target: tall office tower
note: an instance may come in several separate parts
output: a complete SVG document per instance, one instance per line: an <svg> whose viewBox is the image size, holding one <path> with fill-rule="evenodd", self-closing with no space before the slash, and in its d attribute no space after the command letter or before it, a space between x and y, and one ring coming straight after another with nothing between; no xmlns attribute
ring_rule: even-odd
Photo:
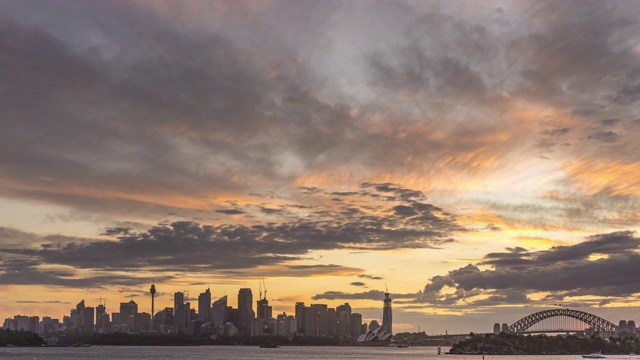
<svg viewBox="0 0 640 360"><path fill-rule="evenodd" d="M272 318L272 308L269 304L267 299L265 298L264 298L257 301L257 318L262 320L266 320Z"/></svg>
<svg viewBox="0 0 640 360"><path fill-rule="evenodd" d="M176 292L175 294L174 292L174 318L175 316L175 312L178 305L180 305L184 304L184 293L180 292Z"/></svg>
<svg viewBox="0 0 640 360"><path fill-rule="evenodd" d="M30 316L28 319L28 328L27 330L32 332L37 333L39 329L39 323L40 321L38 316Z"/></svg>
<svg viewBox="0 0 640 360"><path fill-rule="evenodd" d="M132 300L127 303L120 303L120 317L124 323L125 325L129 316L134 315L138 313L138 304L134 301Z"/></svg>
<svg viewBox="0 0 640 360"><path fill-rule="evenodd" d="M198 298L198 320L202 321L202 323L211 322L211 293L209 287L205 292L200 294Z"/></svg>
<svg viewBox="0 0 640 360"><path fill-rule="evenodd" d="M304 302L296 302L295 307L295 317L297 325L297 329L294 330L298 332L298 333L305 334L305 306Z"/></svg>
<svg viewBox="0 0 640 360"><path fill-rule="evenodd" d="M328 306L325 304L311 304L311 308L314 310L315 322L315 327L314 331L317 336L328 336Z"/></svg>
<svg viewBox="0 0 640 360"><path fill-rule="evenodd" d="M93 333L94 331L94 322L95 312L93 307L83 307L82 312L83 332L88 333Z"/></svg>
<svg viewBox="0 0 640 360"><path fill-rule="evenodd" d="M85 302L83 299L81 302L76 305L76 311L77 313L81 313L85 306Z"/></svg>
<svg viewBox="0 0 640 360"><path fill-rule="evenodd" d="M251 322L254 317L254 313L252 309L252 292L250 288L240 288L238 295L238 330L247 334L249 334L251 329Z"/></svg>
<svg viewBox="0 0 640 360"><path fill-rule="evenodd" d="M337 318L337 335L341 337L343 337L349 334L349 326L348 328L349 320L348 318L349 316L346 311L341 311L336 314Z"/></svg>
<svg viewBox="0 0 640 360"><path fill-rule="evenodd" d="M307 336L317 336L316 329L316 312L314 308L310 307L305 307L304 324L303 329L304 329L303 333ZM300 327L300 324L297 325Z"/></svg>
<svg viewBox="0 0 640 360"><path fill-rule="evenodd" d="M340 336L348 335L350 327L350 319L352 311L351 307L349 303L345 303L344 305L341 305L336 308L336 314L339 320L345 321L342 323L339 322L338 327L338 332Z"/></svg>
<svg viewBox="0 0 640 360"><path fill-rule="evenodd" d="M328 308L327 311L327 336L334 336L338 334L338 319L336 315L336 309L332 308Z"/></svg>
<svg viewBox="0 0 640 360"><path fill-rule="evenodd" d="M389 296L389 292L385 292L385 296L383 308L383 322L382 327L384 331L390 334L392 334L392 308L391 304L392 300Z"/></svg>
<svg viewBox="0 0 640 360"><path fill-rule="evenodd" d="M174 295L174 318L173 316L174 325L179 331L184 329L187 324L187 316L189 315L185 306L184 297L184 293L180 292L176 292Z"/></svg>
<svg viewBox="0 0 640 360"><path fill-rule="evenodd" d="M350 334L353 338L357 339L362 333L362 315L358 313L352 313L350 317Z"/></svg>
<svg viewBox="0 0 640 360"><path fill-rule="evenodd" d="M212 306L212 322L213 326L224 326L226 322L225 314L227 306L227 297L226 295L221 298L215 301Z"/></svg>
<svg viewBox="0 0 640 360"><path fill-rule="evenodd" d="M123 325L127 325L129 322L129 318L132 316L136 316L134 315L138 313L138 307L136 303L132 300L130 302L126 303L120 303L120 324Z"/></svg>
<svg viewBox="0 0 640 360"><path fill-rule="evenodd" d="M633 335L635 335L636 331L636 327L635 322L634 320L630 320L628 321L627 322L627 331Z"/></svg>
<svg viewBox="0 0 640 360"><path fill-rule="evenodd" d="M96 330L98 332L102 332L106 329L107 325L105 321L104 321L106 313L106 309L105 305L101 304L99 304L96 308L96 320L95 318Z"/></svg>

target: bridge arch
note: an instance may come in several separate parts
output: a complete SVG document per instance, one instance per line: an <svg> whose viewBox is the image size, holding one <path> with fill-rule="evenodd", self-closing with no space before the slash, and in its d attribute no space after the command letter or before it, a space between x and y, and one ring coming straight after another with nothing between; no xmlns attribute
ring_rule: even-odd
<svg viewBox="0 0 640 360"><path fill-rule="evenodd" d="M550 310L545 310L531 314L521 319L509 326L509 331L516 333L523 333L525 332L534 325L546 319L554 317L568 317L576 319L590 326L597 331L608 331L615 332L617 328L616 325L604 319L592 314L576 310L566 309L554 309Z"/></svg>

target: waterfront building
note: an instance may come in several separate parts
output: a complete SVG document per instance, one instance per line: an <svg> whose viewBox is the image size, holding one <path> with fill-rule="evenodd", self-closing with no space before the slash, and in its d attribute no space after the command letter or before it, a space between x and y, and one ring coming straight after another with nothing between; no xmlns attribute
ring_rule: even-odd
<svg viewBox="0 0 640 360"><path fill-rule="evenodd" d="M503 323L501 327L501 331L505 333L509 333L509 325L507 323Z"/></svg>
<svg viewBox="0 0 640 360"><path fill-rule="evenodd" d="M635 336L636 332L636 327L635 322L634 320L630 320L628 321L627 322L627 330L630 334Z"/></svg>
<svg viewBox="0 0 640 360"><path fill-rule="evenodd" d="M362 330L363 323L362 320L362 315L358 313L351 313L349 325L350 326L349 333L351 337L356 339L363 333Z"/></svg>
<svg viewBox="0 0 640 360"><path fill-rule="evenodd" d="M342 305L339 305L336 309L336 314L338 322L337 329L337 335L342 336L340 337L346 336L349 332L350 327L351 329L350 323L350 319L352 311L351 307L348 302Z"/></svg>

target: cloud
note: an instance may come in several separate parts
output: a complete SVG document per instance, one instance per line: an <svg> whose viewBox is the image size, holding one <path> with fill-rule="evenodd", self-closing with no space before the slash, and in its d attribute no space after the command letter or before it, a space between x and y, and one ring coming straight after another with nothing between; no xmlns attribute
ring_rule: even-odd
<svg viewBox="0 0 640 360"><path fill-rule="evenodd" d="M11 266L17 270L10 276L8 271L4 277L8 283L18 283L22 275L24 283L32 283L40 272L35 264L60 265L73 268L108 272L118 270L136 271L140 270L171 274L177 269L194 273L209 273L213 271L244 271L265 267L264 272L270 272L275 276L312 276L320 274L359 274L361 278L382 279L377 276L362 274L362 270L334 264L315 264L301 263L312 250L360 249L370 251L391 249L438 248L452 242L452 234L466 230L457 224L455 217L436 206L414 200L421 193L392 184L369 184L361 185L365 191L351 198L339 208L319 210L307 207L298 217L288 213L274 221L249 225L238 223L211 225L190 221L176 221L133 232L129 227L107 228L102 234L113 239L89 239L55 235L40 237L7 228L2 229L8 242L0 250L2 257L9 260L30 259L27 263L16 262ZM44 283L67 284L82 283L71 279L74 271L66 270L59 274L49 271L50 278L43 278ZM226 214L250 214L254 211L262 211L261 207L237 204L237 208L219 210ZM318 189L313 194L318 200L332 196L330 191ZM360 200L371 197L378 198L377 205L361 205ZM31 246L23 242L25 237L33 240ZM85 281L100 281L99 277L95 276ZM398 207L410 210L398 212ZM315 215L311 218L305 213L310 212Z"/></svg>
<svg viewBox="0 0 640 360"><path fill-rule="evenodd" d="M487 254L479 264L481 266L491 266L489 270L481 270L477 266L471 265L451 271L446 275L433 277L418 297L419 301L436 304L455 304L465 301L469 304L487 305L525 303L530 301L526 295L538 292L551 292L556 294L555 299L561 302L565 297L580 296L603 296L615 298L624 298L636 293L640 277L632 275L638 271L640 257L637 252L640 247L640 241L633 232L626 231L589 236L584 242L568 246L556 246L544 251L530 251L520 248L512 249L507 252ZM481 294L490 294L483 299Z"/></svg>
<svg viewBox="0 0 640 360"><path fill-rule="evenodd" d="M359 274L358 277L360 278L364 278L374 280L382 280L385 278L378 276L366 274Z"/></svg>
<svg viewBox="0 0 640 360"><path fill-rule="evenodd" d="M216 210L215 212L224 214L229 215L235 215L244 214L245 212L241 210L235 209L223 209L219 210Z"/></svg>
<svg viewBox="0 0 640 360"><path fill-rule="evenodd" d="M367 285L363 282L351 282L350 285L352 286L356 286L360 287L365 286Z"/></svg>

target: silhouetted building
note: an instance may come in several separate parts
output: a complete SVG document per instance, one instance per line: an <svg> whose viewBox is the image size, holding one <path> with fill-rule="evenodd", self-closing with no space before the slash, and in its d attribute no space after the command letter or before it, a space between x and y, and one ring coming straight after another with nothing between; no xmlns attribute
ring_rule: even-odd
<svg viewBox="0 0 640 360"><path fill-rule="evenodd" d="M332 308L328 308L327 311L327 336L335 336L337 333L338 323L338 319L336 315L336 309Z"/></svg>
<svg viewBox="0 0 640 360"><path fill-rule="evenodd" d="M255 317L252 308L252 292L250 288L243 288L239 290L238 297L238 321L237 326L239 332L244 332L247 334L251 334L251 329L252 319Z"/></svg>
<svg viewBox="0 0 640 360"><path fill-rule="evenodd" d="M205 292L200 294L198 298L198 318L202 323L211 322L211 293L209 287Z"/></svg>
<svg viewBox="0 0 640 360"><path fill-rule="evenodd" d="M380 327L380 326L377 320L373 320L369 323L368 330L370 332Z"/></svg>
<svg viewBox="0 0 640 360"><path fill-rule="evenodd" d="M94 327L95 309L92 307L84 307L82 310L82 326L83 332L88 333L93 333L94 331Z"/></svg>
<svg viewBox="0 0 640 360"><path fill-rule="evenodd" d="M298 333L305 334L305 322L306 324L305 315L305 306L304 302L296 302L295 307L295 316L297 325L297 329L296 330Z"/></svg>
<svg viewBox="0 0 640 360"><path fill-rule="evenodd" d="M349 332L352 337L356 339L362 334L362 325L363 327L362 319L362 315L358 313L351 313L350 318L349 326L350 326Z"/></svg>
<svg viewBox="0 0 640 360"><path fill-rule="evenodd" d="M269 304L268 299L267 301L266 297L257 301L257 318L262 320L266 320L272 318L272 308Z"/></svg>
<svg viewBox="0 0 640 360"><path fill-rule="evenodd" d="M155 304L155 295L156 291L155 284L152 283L152 284L149 291L151 295L151 307L150 322L149 326L151 331L155 330L156 326L154 326Z"/></svg>
<svg viewBox="0 0 640 360"><path fill-rule="evenodd" d="M132 316L133 316L138 313L138 305L132 300L126 303L120 303L120 324L123 325L131 325L130 318Z"/></svg>
<svg viewBox="0 0 640 360"><path fill-rule="evenodd" d="M385 295L383 309L383 321L382 326L384 331L389 334L392 334L392 308L391 304L392 300L389 296L389 292L386 292Z"/></svg>
<svg viewBox="0 0 640 360"><path fill-rule="evenodd" d="M227 322L225 314L227 307L227 297L226 295L221 298L215 301L212 306L212 322L213 326L223 326Z"/></svg>
<svg viewBox="0 0 640 360"><path fill-rule="evenodd" d="M636 333L636 327L635 322L634 320L630 320L628 321L627 322L627 330L630 334L635 335Z"/></svg>
<svg viewBox="0 0 640 360"><path fill-rule="evenodd" d="M188 324L190 320L190 307L184 300L184 293L180 292L176 292L174 295L174 316L173 318L174 326L178 332L185 332Z"/></svg>
<svg viewBox="0 0 640 360"><path fill-rule="evenodd" d="M96 332L102 333L106 331L108 329L109 325L109 317L107 313L106 314L106 309L105 305L101 304L96 307L96 317L95 324Z"/></svg>
<svg viewBox="0 0 640 360"><path fill-rule="evenodd" d="M313 334L316 336L327 336L328 314L328 306L325 304L311 304L311 308L313 309L314 323L314 330Z"/></svg>
<svg viewBox="0 0 640 360"><path fill-rule="evenodd" d="M344 337L350 333L350 319L352 311L351 307L348 302L343 305L341 305L336 308L336 314L338 322L337 323L337 335Z"/></svg>

